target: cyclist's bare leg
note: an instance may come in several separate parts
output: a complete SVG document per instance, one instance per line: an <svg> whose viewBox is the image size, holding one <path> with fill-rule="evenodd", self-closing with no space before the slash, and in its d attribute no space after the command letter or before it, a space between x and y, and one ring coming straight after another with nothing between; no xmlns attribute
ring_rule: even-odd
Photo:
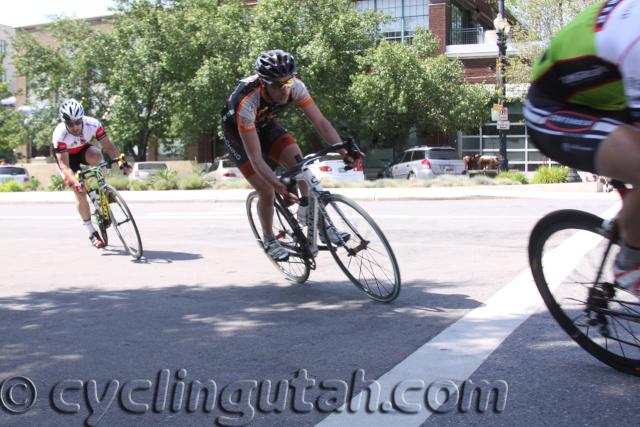
<svg viewBox="0 0 640 427"><path fill-rule="evenodd" d="M601 143L596 154L595 164L597 172L603 175L618 179L632 185L634 189L625 196L622 209L619 215L619 224L623 241L632 247L640 248L640 222L638 218L640 214L640 169L640 128L624 125L617 128L605 141Z"/></svg>
<svg viewBox="0 0 640 427"><path fill-rule="evenodd" d="M295 167L299 163L294 159L298 155L302 157L302 153L300 148L298 144L290 144L285 147L282 151L278 160L281 165L286 168L291 168ZM308 184L304 181L299 181L298 184L302 196L308 196L309 192Z"/></svg>
<svg viewBox="0 0 640 427"><path fill-rule="evenodd" d="M84 188L82 188L81 192L76 192L77 206L78 210L83 221L88 221L90 218L90 209L88 201L87 194ZM104 159L101 152L97 147L91 146L85 151L85 159L88 164L92 166L98 163Z"/></svg>
<svg viewBox="0 0 640 427"><path fill-rule="evenodd" d="M273 237L273 221L274 211L275 193L273 187L255 172L251 176L245 177L247 180L258 193L259 197L257 208L258 214L263 231L263 235L266 241L269 237Z"/></svg>

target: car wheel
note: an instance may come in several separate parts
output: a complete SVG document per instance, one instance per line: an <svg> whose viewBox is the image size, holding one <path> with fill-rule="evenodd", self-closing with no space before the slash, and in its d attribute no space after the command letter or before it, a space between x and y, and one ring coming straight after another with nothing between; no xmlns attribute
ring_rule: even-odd
<svg viewBox="0 0 640 427"><path fill-rule="evenodd" d="M412 181L414 181L416 178L415 174L412 172L410 172L407 176L407 180Z"/></svg>

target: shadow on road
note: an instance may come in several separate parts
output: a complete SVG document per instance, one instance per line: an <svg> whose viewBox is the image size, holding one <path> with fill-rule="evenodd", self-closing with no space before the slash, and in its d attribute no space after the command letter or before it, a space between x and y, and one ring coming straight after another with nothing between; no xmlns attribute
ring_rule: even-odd
<svg viewBox="0 0 640 427"><path fill-rule="evenodd" d="M429 285L422 282L406 283L398 300L391 304L377 303L368 299L346 280L292 285L285 283L227 284L220 287L209 287L201 283L160 288L109 290L74 288L48 292L34 292L22 297L0 298L0 379L12 375L23 375L32 379L38 387L41 402L29 414L29 425L59 425L80 424L88 414L80 390L66 392L64 398L70 402L80 402L83 408L75 415L59 414L48 407L47 400L52 386L66 379L96 380L101 394L110 380L117 379L121 385L134 379L147 379L155 383L161 370L170 369L172 385L179 369L186 368L185 384L212 379L221 387L239 380L289 379L301 369L308 369L309 375L322 380L335 379L348 381L357 369L365 369L367 381L377 378L458 318L451 313L463 313L480 304L464 295L438 295L425 292ZM161 422L183 425L210 425L214 413L150 412L135 420L135 425L157 425ZM300 425L317 422L326 415L319 412L296 414L287 409L286 414L266 417L276 425ZM116 408L107 413L102 421L104 425L132 425L132 416ZM136 400L153 402L154 390L136 390ZM0 424L5 416L0 410Z"/></svg>
<svg viewBox="0 0 640 427"><path fill-rule="evenodd" d="M175 261L188 261L197 260L202 258L201 254L190 253L186 252L166 251L150 250L144 249L142 258L139 260L131 260L134 262L143 264L148 263L161 263L165 264L172 263ZM110 245L102 251L102 256L129 256L129 253L122 247Z"/></svg>

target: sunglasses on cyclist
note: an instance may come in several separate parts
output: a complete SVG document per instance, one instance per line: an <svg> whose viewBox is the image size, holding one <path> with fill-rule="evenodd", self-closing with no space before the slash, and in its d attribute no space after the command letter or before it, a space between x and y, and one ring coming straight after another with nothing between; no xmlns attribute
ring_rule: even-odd
<svg viewBox="0 0 640 427"><path fill-rule="evenodd" d="M280 89L285 87L288 88L292 87L294 83L294 79L293 77L285 81L275 81L267 82L270 86L276 89Z"/></svg>
<svg viewBox="0 0 640 427"><path fill-rule="evenodd" d="M69 120L65 121L66 125L69 126L76 126L82 124L82 119L77 119L79 120Z"/></svg>

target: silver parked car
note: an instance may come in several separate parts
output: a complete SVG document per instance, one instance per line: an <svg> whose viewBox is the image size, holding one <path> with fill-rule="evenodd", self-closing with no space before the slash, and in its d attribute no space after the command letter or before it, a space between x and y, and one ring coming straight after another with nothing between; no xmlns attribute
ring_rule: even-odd
<svg viewBox="0 0 640 427"><path fill-rule="evenodd" d="M129 180L147 180L158 174L160 171L169 169L167 164L162 162L136 162L133 166L130 174L129 175Z"/></svg>
<svg viewBox="0 0 640 427"><path fill-rule="evenodd" d="M29 174L26 168L18 166L12 165L0 165L0 183L12 180L21 183L28 183L29 179Z"/></svg>
<svg viewBox="0 0 640 427"><path fill-rule="evenodd" d="M438 175L459 175L468 173L465 163L459 156L454 147L438 147L420 146L411 148L405 151L400 161L390 167L392 177L399 179L428 179L433 178Z"/></svg>
<svg viewBox="0 0 640 427"><path fill-rule="evenodd" d="M213 182L240 181L244 179L244 178L234 161L230 160L229 155L227 155L216 158L211 166L203 176L206 181Z"/></svg>

